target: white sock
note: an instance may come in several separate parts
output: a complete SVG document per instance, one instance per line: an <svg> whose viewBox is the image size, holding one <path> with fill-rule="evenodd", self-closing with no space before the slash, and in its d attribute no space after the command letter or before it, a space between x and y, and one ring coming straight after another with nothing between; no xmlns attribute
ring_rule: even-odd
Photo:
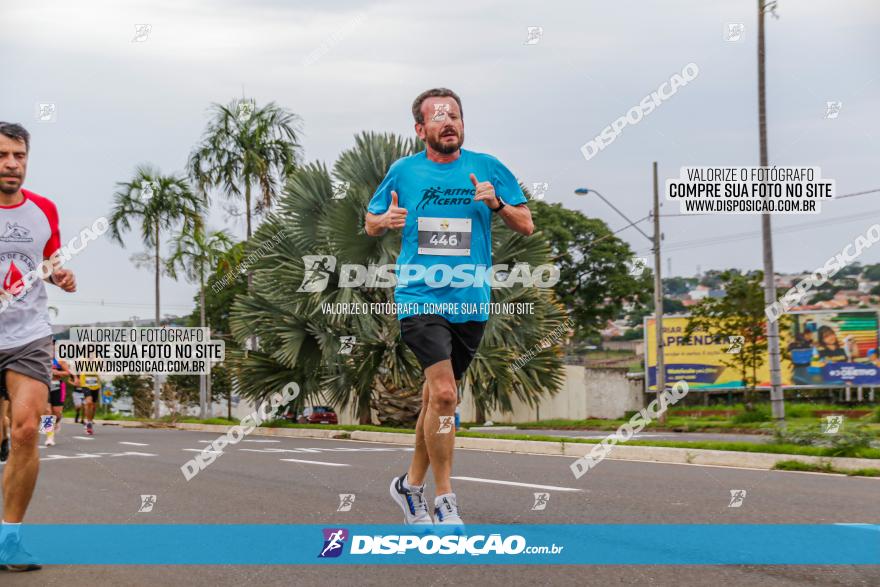
<svg viewBox="0 0 880 587"><path fill-rule="evenodd" d="M424 484L424 483L420 486L410 484L408 478L408 473L403 480L403 485L405 489L410 490L424 490L425 485Z"/></svg>
<svg viewBox="0 0 880 587"><path fill-rule="evenodd" d="M6 539L7 536L13 536L17 537L19 534L21 526L21 523L10 523L3 520L0 526L0 542Z"/></svg>
<svg viewBox="0 0 880 587"><path fill-rule="evenodd" d="M445 494L435 496L435 503L440 502L445 497L450 497L455 502L456 498L455 494L450 492Z"/></svg>

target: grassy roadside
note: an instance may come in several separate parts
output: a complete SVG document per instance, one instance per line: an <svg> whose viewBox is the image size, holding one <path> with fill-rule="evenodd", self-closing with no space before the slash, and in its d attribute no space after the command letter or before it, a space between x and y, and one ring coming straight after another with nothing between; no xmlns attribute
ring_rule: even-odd
<svg viewBox="0 0 880 587"><path fill-rule="evenodd" d="M798 461L788 460L790 461L780 461L775 464L773 468L775 470L815 472L831 473L852 476L880 477L880 469L876 468L870 468L847 471L833 468L830 464L820 465L809 464Z"/></svg>
<svg viewBox="0 0 880 587"><path fill-rule="evenodd" d="M872 448L837 449L789 444L703 441L672 441L632 440L622 444L634 446L642 446L729 451L826 457L844 457L880 459L880 449ZM513 434L493 434L473 432L457 432L458 436L466 437L507 439L592 444L598 444L601 439L564 438L552 436Z"/></svg>
<svg viewBox="0 0 880 587"><path fill-rule="evenodd" d="M661 426L657 421L650 422L644 429L656 432L713 432L772 435L774 429L769 404L757 404L753 411L747 412L742 404L704 407L696 406L673 406L667 411L667 423ZM789 428L807 427L823 421L824 415L830 412L845 412L853 409L870 412L858 418L846 417L846 423L858 425L880 437L880 408L868 405L852 406L787 402L786 407L786 422ZM630 418L616 419L589 419L581 420L549 419L536 422L519 422L511 424L520 429L591 430L615 430Z"/></svg>
<svg viewBox="0 0 880 587"><path fill-rule="evenodd" d="M635 446L645 446L747 452L756 453L829 457L844 457L880 459L880 449L863 447L839 449L789 444L705 441L672 441L632 440L624 444ZM415 430L411 429L364 425L319 425L299 424L282 421L275 421L264 425L270 428L289 428L331 430L346 432L359 431L414 434ZM460 437L555 442L589 444L599 444L599 439L566 438L554 436L471 432L464 429L456 433ZM203 420L195 418L185 418L177 422L210 424L235 425L239 422L218 418ZM170 422L166 419L162 421L144 420L144 422ZM116 419L133 420L130 417Z"/></svg>

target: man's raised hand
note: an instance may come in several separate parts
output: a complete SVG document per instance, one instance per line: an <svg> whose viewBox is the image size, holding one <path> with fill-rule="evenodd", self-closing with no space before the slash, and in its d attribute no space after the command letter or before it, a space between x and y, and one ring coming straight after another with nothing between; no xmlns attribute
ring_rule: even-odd
<svg viewBox="0 0 880 587"><path fill-rule="evenodd" d="M493 184L490 182L479 182L474 173L470 173L470 179L475 188L475 192L474 201L482 201L491 209L497 208L500 204L497 199Z"/></svg>
<svg viewBox="0 0 880 587"><path fill-rule="evenodd" d="M402 228L405 226L407 215L407 210L399 206L398 201L398 196L396 191L391 191L391 203L388 209L383 215L382 226L387 229L397 229Z"/></svg>

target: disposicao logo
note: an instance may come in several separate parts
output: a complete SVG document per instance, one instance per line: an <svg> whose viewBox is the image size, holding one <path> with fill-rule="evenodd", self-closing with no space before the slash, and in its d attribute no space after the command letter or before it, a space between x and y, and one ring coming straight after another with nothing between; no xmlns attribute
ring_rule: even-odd
<svg viewBox="0 0 880 587"><path fill-rule="evenodd" d="M323 547L317 558L330 558L339 557L343 551L344 544L349 535L347 529L337 528L326 528L322 530L324 538Z"/></svg>

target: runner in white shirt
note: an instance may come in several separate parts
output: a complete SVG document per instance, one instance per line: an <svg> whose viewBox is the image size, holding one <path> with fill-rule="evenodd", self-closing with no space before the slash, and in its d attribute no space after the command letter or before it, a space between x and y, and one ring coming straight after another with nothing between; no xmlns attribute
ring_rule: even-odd
<svg viewBox="0 0 880 587"><path fill-rule="evenodd" d="M30 134L20 125L0 122L0 279L0 396L5 396L12 404L11 451L3 472L3 515L0 530L0 570L29 571L41 568L21 544L20 527L35 487L39 470L38 425L48 400L53 352L45 285L39 277L39 265L60 249L57 209L50 200L22 188L26 173ZM48 280L65 291L72 292L76 289L74 273L53 264Z"/></svg>

